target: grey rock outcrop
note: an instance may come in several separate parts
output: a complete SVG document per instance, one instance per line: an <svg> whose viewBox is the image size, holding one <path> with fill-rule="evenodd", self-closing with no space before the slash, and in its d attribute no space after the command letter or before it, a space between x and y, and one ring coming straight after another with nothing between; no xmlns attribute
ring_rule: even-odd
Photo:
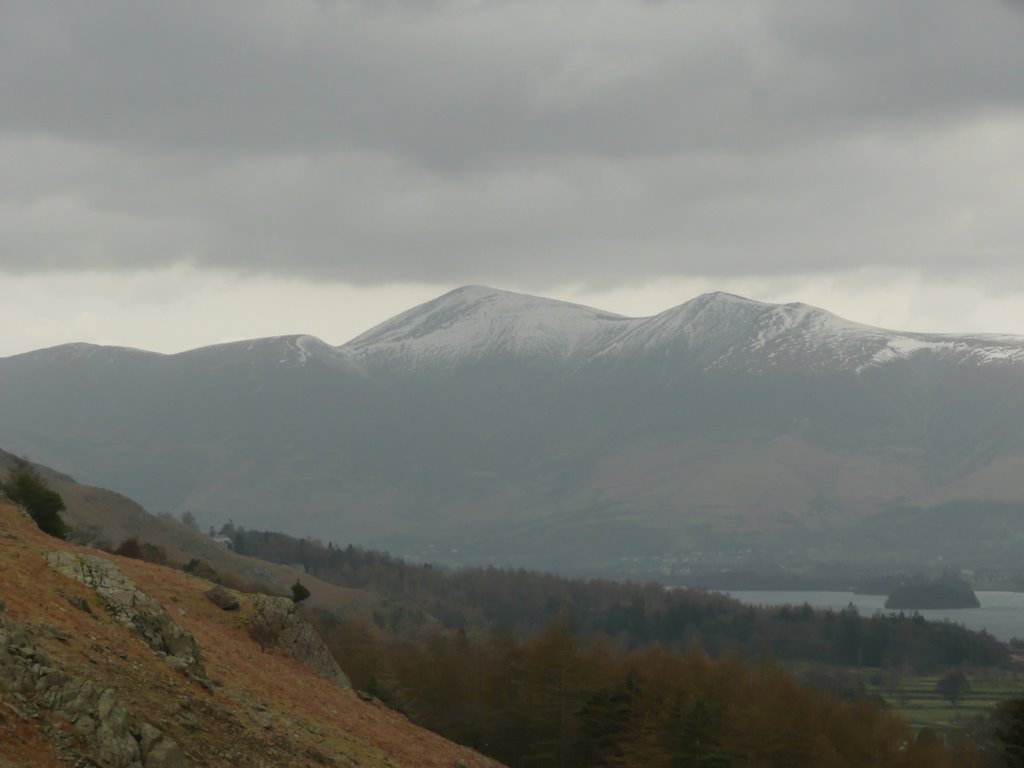
<svg viewBox="0 0 1024 768"><path fill-rule="evenodd" d="M140 589L111 561L97 556L63 551L55 551L44 554L45 561L57 572L74 579L94 589L108 613L117 621L134 631L155 651L164 656L169 664L198 682L205 683L206 679L198 646L193 636L173 621L160 603Z"/></svg>
<svg viewBox="0 0 1024 768"><path fill-rule="evenodd" d="M4 615L0 615L0 692L13 697L13 711L28 717L38 716L40 708L51 711L71 723L93 763L120 768L186 768L187 764L179 745L155 727L133 717L120 702L116 691L64 671L37 647L33 635L28 629ZM80 749L65 746L68 757L76 757Z"/></svg>
<svg viewBox="0 0 1024 768"><path fill-rule="evenodd" d="M317 674L345 688L351 687L351 683L325 645L323 640L305 618L298 614L296 605L288 598L255 594L247 596L256 610L256 616L250 626L250 633L262 646L276 648L298 660Z"/></svg>

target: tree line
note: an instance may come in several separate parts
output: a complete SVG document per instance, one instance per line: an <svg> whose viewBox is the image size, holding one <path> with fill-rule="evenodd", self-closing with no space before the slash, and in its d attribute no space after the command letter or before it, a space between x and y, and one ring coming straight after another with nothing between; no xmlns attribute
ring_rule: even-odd
<svg viewBox="0 0 1024 768"><path fill-rule="evenodd" d="M518 569L472 568L449 571L427 565L412 565L388 554L352 546L342 548L276 533L246 530L232 526L224 530L239 552L282 563L298 564L317 578L343 586L370 590L388 598L389 604L376 609L377 625L395 635L409 634L436 621L447 629L469 633L497 629L528 639L562 615L572 616L579 635L604 635L632 650L655 644L682 650L697 644L713 656L735 652L753 660L767 655L780 660L803 660L835 665L896 668L927 674L952 666L1007 667L1010 663L1009 649L993 637L949 623L927 622L917 614L861 616L852 606L840 611L816 611L809 607L754 608L717 593L688 589L666 589L662 585L574 579Z"/></svg>

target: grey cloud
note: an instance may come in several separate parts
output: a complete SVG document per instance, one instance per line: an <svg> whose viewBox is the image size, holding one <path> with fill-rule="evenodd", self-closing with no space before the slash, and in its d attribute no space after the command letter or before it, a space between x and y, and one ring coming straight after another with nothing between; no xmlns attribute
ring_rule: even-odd
<svg viewBox="0 0 1024 768"><path fill-rule="evenodd" d="M631 2L627 0L311 2L40 3L23 0L0 9L0 145L0 267L10 271L100 267L135 268L178 261L369 283L389 280L510 281L612 283L626 275L803 273L877 262L950 272L971 262L997 270L1020 259L1024 230L1011 205L1024 192L1014 170L1024 158L1019 129L1024 111L1024 19L1017 3L955 0L857 1L784 0Z"/></svg>
<svg viewBox="0 0 1024 768"><path fill-rule="evenodd" d="M144 5L123 0L97 3L14 3L0 32L1 94L10 106L0 123L10 129L169 148L280 150L357 149L399 153L427 166L488 162L509 155L657 153L713 146L740 147L844 132L916 117L960 118L964 111L1023 105L1024 21L1000 2L862 0L827 4L805 0L710 3L697 0L649 5L634 2L514 3L224 3L182 2Z"/></svg>
<svg viewBox="0 0 1024 768"><path fill-rule="evenodd" d="M298 155L254 156L215 163L111 154L94 162L75 158L76 148L36 146L34 155L57 155L54 185L61 183L59 166L76 167L72 186L89 192L78 198L45 198L23 210L0 204L0 249L5 267L29 270L62 265L128 267L187 259L203 264L370 283L382 281L495 282L540 288L547 284L586 281L598 286L648 275L730 275L815 272L866 264L903 265L927 271L977 270L1020 264L1024 229L1015 205L1024 193L1024 183L999 150L982 160L970 150L986 136L970 132L909 150L906 143L850 145L842 142L796 152L741 156L680 156L585 162L575 159L454 176L436 174L383 155L340 153L314 158ZM11 193L0 178L0 200ZM4 210L23 227L8 226Z"/></svg>

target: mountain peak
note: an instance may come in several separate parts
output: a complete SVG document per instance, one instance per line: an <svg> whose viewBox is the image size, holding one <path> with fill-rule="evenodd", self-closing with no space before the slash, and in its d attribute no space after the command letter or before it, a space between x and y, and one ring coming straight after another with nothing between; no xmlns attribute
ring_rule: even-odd
<svg viewBox="0 0 1024 768"><path fill-rule="evenodd" d="M763 307L776 306L758 301L740 295L722 291L713 291L698 295L698 296L686 303L700 304L705 306L710 305L734 305L738 306L751 305Z"/></svg>
<svg viewBox="0 0 1024 768"><path fill-rule="evenodd" d="M723 291L715 291L702 294L665 312L679 312L686 309L692 312L709 310L710 309L733 312L770 313L792 318L805 318L811 316L832 318L839 322L857 325L819 307L801 302L775 303L761 301Z"/></svg>
<svg viewBox="0 0 1024 768"><path fill-rule="evenodd" d="M800 302L778 303L762 302L726 292L714 292L701 295L662 314L686 317L687 321L714 330L717 325L740 330L745 326L750 330L755 326L763 331L777 333L799 328L829 332L852 331L879 331L870 327L843 318L816 306Z"/></svg>
<svg viewBox="0 0 1024 768"><path fill-rule="evenodd" d="M456 299L471 301L484 299L499 296L518 296L525 295L518 293L479 284L469 284L453 289L437 298L436 301L448 299Z"/></svg>
<svg viewBox="0 0 1024 768"><path fill-rule="evenodd" d="M476 285L466 285L411 309L369 330L342 347L359 359L402 360L412 365L428 357L450 362L505 352L528 355L566 357L586 341L605 332L609 326L631 322L621 316L576 304Z"/></svg>

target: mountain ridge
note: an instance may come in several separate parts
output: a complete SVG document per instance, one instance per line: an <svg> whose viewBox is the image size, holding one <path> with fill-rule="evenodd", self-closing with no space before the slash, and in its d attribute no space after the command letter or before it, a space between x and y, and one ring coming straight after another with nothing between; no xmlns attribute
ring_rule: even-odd
<svg viewBox="0 0 1024 768"><path fill-rule="evenodd" d="M362 356L374 345L400 343L429 336L439 310L445 315L444 329L450 331L459 318L453 310L466 309L474 316L482 302L500 300L506 304L501 315L505 318L518 312L530 319L525 325L540 334L552 330L537 322L538 306L548 310L577 313L570 333L550 334L546 350L527 343L500 345L498 351L551 352L551 347L561 342L560 356L567 359L575 353L599 357L679 343L682 337L693 347L707 346L708 338L736 326L740 336L759 333L748 346L748 351L759 349L789 332L803 329L805 339L827 347L843 336L854 337L873 351L870 357L859 356L854 367L876 365L927 348L958 348L988 361L1024 362L1024 338L1005 334L923 333L879 328L851 321L814 306L798 302L782 304L761 302L726 292L708 292L649 317L627 317L575 304L477 286L464 286L394 317L337 348ZM473 334L464 333L438 355L449 363L459 355L451 348L466 347ZM489 340L485 335L482 345L479 338L469 357L487 353ZM498 337L512 335L506 326L498 329ZM430 321L409 329L410 320ZM595 325L591 330L581 328L583 321ZM707 363L713 367L720 363L715 359ZM600 331L595 324L606 323ZM843 362L832 357L831 364ZM419 364L423 351L415 360Z"/></svg>
<svg viewBox="0 0 1024 768"><path fill-rule="evenodd" d="M632 344L650 349L683 336L691 338L726 332L742 312L748 325L739 324L739 329L760 332L749 346L757 350L785 333L803 328L825 337L826 343L845 333L878 342L884 341L869 364L878 364L916 352L934 349L972 353L980 362L1024 362L1024 336L996 333L902 331L850 321L819 307L801 302L779 303L763 302L723 291L710 291L650 316L630 317L576 303L477 285L465 285L407 310L336 346L310 334L289 334L217 343L173 353L160 353L132 347L71 342L0 358L5 359L62 355L92 357L102 353L173 358L214 351L255 351L263 347L281 346L302 364L312 357L335 354L346 364L359 368L359 358L373 357L374 347L402 345L446 332L449 337L428 350L449 361L456 357L458 348L478 344L474 352L538 353L561 344L564 358L579 350L603 357ZM467 320L475 326L476 334L452 329ZM595 330L600 324L604 331L620 331L618 335ZM582 326L586 322L594 323L594 330ZM530 331L541 337L540 342L530 336Z"/></svg>
<svg viewBox="0 0 1024 768"><path fill-rule="evenodd" d="M759 546L830 527L844 528L891 509L961 503L1024 503L1015 478L1024 467L1024 338L1001 335L922 334L871 328L804 304L767 304L724 293L706 294L648 318L627 318L572 304L470 285L409 310L338 347L301 335L229 343L173 355L55 354L0 359L0 443L97 485L119 487L154 511L192 509L202 521L273 529L286 509L295 533L388 548L410 557L463 557L530 558L530 564L548 568L561 550L599 564L622 555Z"/></svg>

